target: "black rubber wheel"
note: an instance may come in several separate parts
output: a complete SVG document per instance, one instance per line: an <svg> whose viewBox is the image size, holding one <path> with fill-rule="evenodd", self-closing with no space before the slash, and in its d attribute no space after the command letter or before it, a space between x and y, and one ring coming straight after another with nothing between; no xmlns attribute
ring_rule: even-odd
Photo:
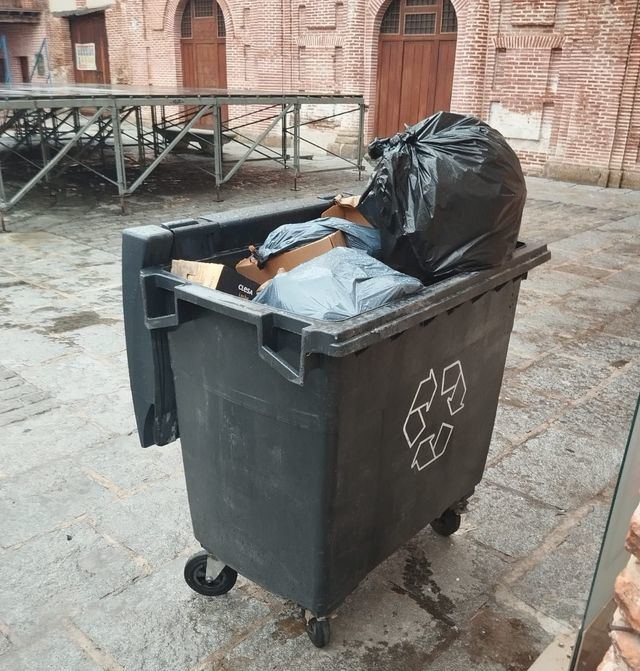
<svg viewBox="0 0 640 671"><path fill-rule="evenodd" d="M438 518L432 521L431 524L432 529L438 534L445 537L453 534L460 528L461 516L452 510L447 510Z"/></svg>
<svg viewBox="0 0 640 671"><path fill-rule="evenodd" d="M206 596L220 596L231 590L235 584L237 577L237 572L229 566L225 566L220 574L213 581L207 581L206 576L206 568L208 553L205 551L200 551L189 558L184 569L184 576L185 580L191 589L200 594Z"/></svg>
<svg viewBox="0 0 640 671"><path fill-rule="evenodd" d="M328 620L319 620L315 618L311 618L307 623L306 629L309 638L315 647L322 648L329 644L330 638L330 624Z"/></svg>

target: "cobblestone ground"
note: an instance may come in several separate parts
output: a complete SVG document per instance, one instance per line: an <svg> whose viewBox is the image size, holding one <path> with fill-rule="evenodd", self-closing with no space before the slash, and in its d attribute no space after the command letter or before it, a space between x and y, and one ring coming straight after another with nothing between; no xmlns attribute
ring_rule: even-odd
<svg viewBox="0 0 640 671"><path fill-rule="evenodd" d="M181 577L185 558L197 548L192 536L178 445L143 450L138 447L129 395L120 302L120 231L124 227L167 220L256 202L291 198L290 181L277 172L254 166L243 171L227 190L225 203L213 203L203 180L180 185L167 167L130 205L130 214L122 218L116 200L101 187L86 185L67 189L54 205L45 194L33 196L9 220L10 233L0 236L0 511L0 668L10 670L250 670L524 671L554 635L577 624L581 614L640 382L640 194L531 179L522 238L549 242L554 258L523 283L488 467L459 533L446 540L425 529L368 577L345 603L333 625L333 644L323 651L312 648L299 622L297 608L240 577L238 587L214 603L190 591ZM300 196L354 188L353 173L306 177Z"/></svg>

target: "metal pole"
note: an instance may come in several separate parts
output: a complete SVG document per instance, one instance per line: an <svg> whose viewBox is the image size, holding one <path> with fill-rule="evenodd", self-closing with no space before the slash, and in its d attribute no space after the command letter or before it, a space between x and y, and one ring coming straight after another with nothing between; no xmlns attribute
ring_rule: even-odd
<svg viewBox="0 0 640 671"><path fill-rule="evenodd" d="M51 110L52 130L52 138L54 143L56 147L60 145L60 125L61 123L58 115L60 110L54 109Z"/></svg>
<svg viewBox="0 0 640 671"><path fill-rule="evenodd" d="M298 181L300 174L300 103L295 102L293 113L294 118L293 123L293 156L294 178L294 190L297 191Z"/></svg>
<svg viewBox="0 0 640 671"><path fill-rule="evenodd" d="M101 115L98 119L98 145L100 152L102 170L106 172L105 149L106 138L105 131L106 123Z"/></svg>
<svg viewBox="0 0 640 671"><path fill-rule="evenodd" d="M76 106L73 109L73 129L75 133L80 127L80 119L79 110ZM81 147L83 146L82 138L79 138L78 142L78 146Z"/></svg>
<svg viewBox="0 0 640 671"><path fill-rule="evenodd" d="M282 117L281 130L282 128L281 142L283 169L286 170L287 168L287 113L288 109L286 105L282 105Z"/></svg>
<svg viewBox="0 0 640 671"><path fill-rule="evenodd" d="M158 136L157 119L157 109L155 105L151 105L151 110L152 137L154 157L158 155L160 151L159 144Z"/></svg>
<svg viewBox="0 0 640 671"><path fill-rule="evenodd" d="M358 180L362 180L362 173L364 168L363 163L364 128L365 118L365 103L359 103L359 117L358 132L357 153L358 175Z"/></svg>
<svg viewBox="0 0 640 671"><path fill-rule="evenodd" d="M2 173L2 165L0 164L0 220L1 232L7 232L5 224L5 210L6 200L4 184Z"/></svg>
<svg viewBox="0 0 640 671"><path fill-rule="evenodd" d="M118 188L118 192L120 197L121 213L125 214L125 197L127 185L126 182L126 172L125 161L121 130L119 111L118 107L114 106L111 110L116 169Z"/></svg>
<svg viewBox="0 0 640 671"><path fill-rule="evenodd" d="M142 166L146 165L146 154L144 144L144 131L142 122L141 109L139 106L136 106L134 111L135 115L136 125L136 131L138 147L138 160L140 165Z"/></svg>
<svg viewBox="0 0 640 671"><path fill-rule="evenodd" d="M43 115L43 110L38 110L38 126L40 138L40 144L43 168L47 165L48 159L48 154L46 140L45 130L45 126L42 119ZM47 173L44 177L45 183L49 184L49 177Z"/></svg>
<svg viewBox="0 0 640 671"><path fill-rule="evenodd" d="M216 202L222 202L220 190L224 179L222 159L222 145L223 141L222 132L222 123L221 106L216 103L213 109L214 131L214 174L216 193Z"/></svg>

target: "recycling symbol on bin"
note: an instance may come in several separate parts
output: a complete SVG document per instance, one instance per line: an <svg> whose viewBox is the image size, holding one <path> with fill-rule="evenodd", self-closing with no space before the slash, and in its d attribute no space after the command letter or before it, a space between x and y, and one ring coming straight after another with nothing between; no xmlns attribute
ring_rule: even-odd
<svg viewBox="0 0 640 671"><path fill-rule="evenodd" d="M449 420L464 408L464 400L467 390L461 363L459 360L443 368L441 381L432 368L428 376L419 383L410 409L404 423L403 430L408 445L414 452L412 467L420 471L427 467L444 454L454 429L453 424L442 420L439 427L431 424L429 414L432 407L439 399L446 399L446 403L436 403L442 408L438 415L445 414L445 420Z"/></svg>

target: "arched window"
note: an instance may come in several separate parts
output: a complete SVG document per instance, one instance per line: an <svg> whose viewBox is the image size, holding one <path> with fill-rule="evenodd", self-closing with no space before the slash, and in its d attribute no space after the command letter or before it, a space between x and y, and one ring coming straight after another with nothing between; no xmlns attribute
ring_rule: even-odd
<svg viewBox="0 0 640 671"><path fill-rule="evenodd" d="M226 27L223 13L219 4L213 0L189 0L185 6L181 20L181 37L189 39L193 36L193 20L206 19L210 20L215 17L217 37L222 38L226 37Z"/></svg>
<svg viewBox="0 0 640 671"><path fill-rule="evenodd" d="M387 9L382 20L380 31L383 34L390 34L424 36L451 33L457 33L457 20L455 10L450 0L393 0Z"/></svg>

